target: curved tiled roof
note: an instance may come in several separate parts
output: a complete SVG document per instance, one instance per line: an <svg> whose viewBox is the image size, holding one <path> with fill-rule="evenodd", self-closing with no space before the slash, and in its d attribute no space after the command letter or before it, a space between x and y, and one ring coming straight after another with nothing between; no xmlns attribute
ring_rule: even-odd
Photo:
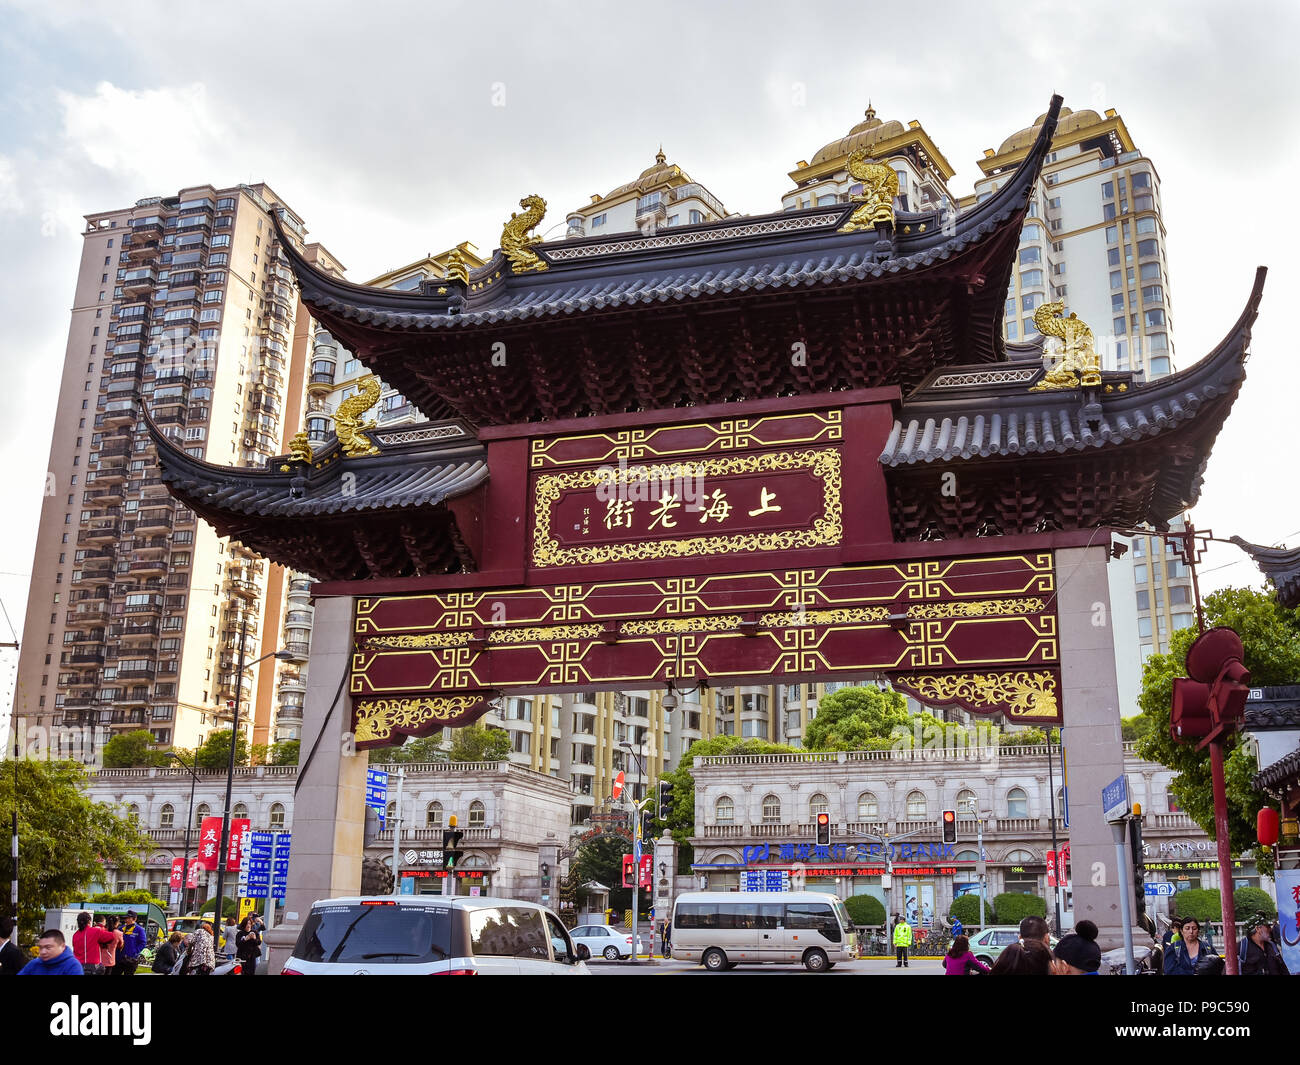
<svg viewBox="0 0 1300 1065"><path fill-rule="evenodd" d="M1232 536L1230 540L1248 553L1264 575L1271 579L1277 589L1279 601L1284 608L1293 609L1300 606L1300 548L1285 549L1264 547L1249 543L1239 536Z"/></svg>

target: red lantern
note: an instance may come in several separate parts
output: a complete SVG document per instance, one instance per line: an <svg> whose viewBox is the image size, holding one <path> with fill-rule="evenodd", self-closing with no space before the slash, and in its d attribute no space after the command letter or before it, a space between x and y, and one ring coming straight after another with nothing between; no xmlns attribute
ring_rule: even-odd
<svg viewBox="0 0 1300 1065"><path fill-rule="evenodd" d="M1257 841L1264 846L1273 846L1279 841L1279 811L1269 808L1265 808L1258 811L1257 816Z"/></svg>

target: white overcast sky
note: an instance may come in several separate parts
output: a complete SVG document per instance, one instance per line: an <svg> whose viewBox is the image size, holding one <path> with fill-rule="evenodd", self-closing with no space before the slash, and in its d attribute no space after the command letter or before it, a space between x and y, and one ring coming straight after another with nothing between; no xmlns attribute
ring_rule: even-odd
<svg viewBox="0 0 1300 1065"><path fill-rule="evenodd" d="M298 3L0 0L0 349L7 428L0 436L0 598L17 628L22 623L84 215L198 183L268 182L306 221L309 228L361 280L467 238L489 253L521 195L537 191L551 204L543 229L563 220L565 212L641 172L659 147L737 212L778 210L793 165L858 122L869 98L883 119L919 119L957 171L953 191L970 192L982 152L1033 121L1057 91L1073 109L1115 107L1161 174L1178 364L1183 368L1214 346L1238 316L1258 263L1271 267L1247 382L1214 452L1194 517L1199 525L1262 543L1300 541L1294 450L1300 353L1291 320L1298 286L1296 41L1300 40L1300 4L1199 2L821 3L524 4ZM1206 587L1262 582L1235 547L1218 547L1206 559ZM12 671L0 668L0 717L12 702Z"/></svg>

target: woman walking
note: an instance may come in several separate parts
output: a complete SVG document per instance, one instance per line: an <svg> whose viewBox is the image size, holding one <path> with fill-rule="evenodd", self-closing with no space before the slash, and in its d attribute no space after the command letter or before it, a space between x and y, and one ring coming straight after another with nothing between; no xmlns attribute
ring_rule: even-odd
<svg viewBox="0 0 1300 1065"><path fill-rule="evenodd" d="M261 943L261 937L254 926L254 919L247 915L239 925L239 930L235 938L236 952L241 964L241 974L246 975L255 975L257 962L260 957Z"/></svg>
<svg viewBox="0 0 1300 1065"><path fill-rule="evenodd" d="M210 975L216 964L212 925L204 921L197 930L190 934L187 943L190 963L189 968L189 975Z"/></svg>

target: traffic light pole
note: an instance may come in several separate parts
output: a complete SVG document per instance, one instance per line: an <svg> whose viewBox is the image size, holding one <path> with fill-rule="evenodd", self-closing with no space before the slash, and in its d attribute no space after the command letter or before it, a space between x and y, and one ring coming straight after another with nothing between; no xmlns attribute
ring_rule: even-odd
<svg viewBox="0 0 1300 1065"><path fill-rule="evenodd" d="M1235 906L1233 898L1232 870L1224 766L1223 744L1221 736L1208 744L1210 750L1214 801L1215 831L1220 873L1220 890L1224 928L1223 955L1226 975L1239 975Z"/></svg>
<svg viewBox="0 0 1300 1065"><path fill-rule="evenodd" d="M400 895L400 849L404 776L404 765L399 765L397 780L397 792L393 830L393 896Z"/></svg>

